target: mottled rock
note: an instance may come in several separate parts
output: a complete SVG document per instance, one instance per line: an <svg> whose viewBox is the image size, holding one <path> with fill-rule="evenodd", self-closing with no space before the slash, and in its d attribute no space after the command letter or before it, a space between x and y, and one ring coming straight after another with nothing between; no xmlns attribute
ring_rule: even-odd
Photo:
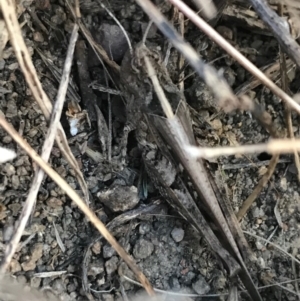
<svg viewBox="0 0 300 301"><path fill-rule="evenodd" d="M105 266L107 274L109 275L115 271L117 270L118 266L118 258L115 256L112 257L112 258L107 261L106 260Z"/></svg>
<svg viewBox="0 0 300 301"><path fill-rule="evenodd" d="M110 258L117 253L116 252L115 250L111 245L107 244L103 246L103 258Z"/></svg>
<svg viewBox="0 0 300 301"><path fill-rule="evenodd" d="M144 239L140 239L135 245L134 247L133 254L136 259L144 259L150 256L152 253L154 249L154 245L149 241Z"/></svg>
<svg viewBox="0 0 300 301"><path fill-rule="evenodd" d="M210 291L210 287L208 283L206 281L203 276L199 275L197 278L196 282L193 283L192 286L196 293L200 294L205 294L209 292Z"/></svg>
<svg viewBox="0 0 300 301"><path fill-rule="evenodd" d="M119 185L115 185L114 187L105 191L99 192L97 195L100 201L106 206L110 209L115 212L124 211L134 208L139 202L138 192L136 187L135 186L131 186L131 187Z"/></svg>
<svg viewBox="0 0 300 301"><path fill-rule="evenodd" d="M184 236L184 230L181 228L174 228L171 233L171 235L173 239L175 242L179 242L183 240Z"/></svg>

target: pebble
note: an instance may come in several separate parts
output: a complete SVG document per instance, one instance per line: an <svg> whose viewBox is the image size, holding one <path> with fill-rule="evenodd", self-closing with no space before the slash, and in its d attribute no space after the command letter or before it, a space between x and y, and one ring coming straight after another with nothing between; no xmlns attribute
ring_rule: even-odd
<svg viewBox="0 0 300 301"><path fill-rule="evenodd" d="M137 259L144 259L150 256L154 250L154 246L150 241L143 239L139 239L141 240L138 240L134 247L133 252L134 257Z"/></svg>
<svg viewBox="0 0 300 301"><path fill-rule="evenodd" d="M283 191L286 191L287 189L287 185L288 187L287 182L287 181L286 177L282 177L280 181L280 186Z"/></svg>
<svg viewBox="0 0 300 301"><path fill-rule="evenodd" d="M199 275L196 282L193 283L192 286L196 293L200 295L208 293L210 291L210 287L208 283L206 281L203 276Z"/></svg>
<svg viewBox="0 0 300 301"><path fill-rule="evenodd" d="M106 261L105 265L106 271L108 275L112 274L113 272L117 270L118 266L118 258L115 256L112 257L112 258L107 261Z"/></svg>
<svg viewBox="0 0 300 301"><path fill-rule="evenodd" d="M233 32L230 28L223 26L218 26L216 29L219 34L223 36L226 40L232 41L233 39Z"/></svg>
<svg viewBox="0 0 300 301"><path fill-rule="evenodd" d="M103 258L111 258L113 255L117 254L116 253L115 249L108 244L107 244L103 246Z"/></svg>
<svg viewBox="0 0 300 301"><path fill-rule="evenodd" d="M142 236L143 235L150 232L151 228L151 227L149 223L141 223L139 227L139 232Z"/></svg>
<svg viewBox="0 0 300 301"><path fill-rule="evenodd" d="M62 280L63 279L58 278L56 279L52 282L51 287L56 293L60 294L64 292L65 292L66 289L64 284Z"/></svg>
<svg viewBox="0 0 300 301"><path fill-rule="evenodd" d="M120 61L123 57L128 49L128 44L126 38L123 33L119 26L103 23L100 27L95 33L95 40L100 43L107 53L111 56L114 61Z"/></svg>
<svg viewBox="0 0 300 301"><path fill-rule="evenodd" d="M169 279L169 284L173 292L174 291L179 291L181 287L181 286L178 279L174 277L173 277Z"/></svg>
<svg viewBox="0 0 300 301"><path fill-rule="evenodd" d="M101 294L101 297L103 301L114 301L114 296L111 294Z"/></svg>
<svg viewBox="0 0 300 301"><path fill-rule="evenodd" d="M100 191L97 195L100 201L106 206L114 212L126 211L135 207L139 202L138 191L136 187L134 186L128 187L130 186L115 185L114 187L105 191Z"/></svg>
<svg viewBox="0 0 300 301"><path fill-rule="evenodd" d="M171 235L173 239L175 242L179 242L183 240L184 236L184 230L181 228L174 228L171 233Z"/></svg>

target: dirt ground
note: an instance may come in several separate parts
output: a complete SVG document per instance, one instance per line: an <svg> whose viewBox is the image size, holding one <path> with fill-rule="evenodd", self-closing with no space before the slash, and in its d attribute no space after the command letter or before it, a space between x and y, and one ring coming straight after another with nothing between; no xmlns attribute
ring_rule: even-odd
<svg viewBox="0 0 300 301"><path fill-rule="evenodd" d="M103 87L115 89L88 43L80 33L79 39L85 42L76 48L70 86L62 120L69 144L82 170L89 189L92 209L105 224L112 222L110 229L120 243L134 258L153 286L160 290L209 296L209 300L226 300L230 284L227 273L201 237L167 204L146 178L134 135L130 133L126 167L120 170L105 163L97 128L97 116L87 105L95 101L107 121L111 103L112 131L112 157L116 158L122 130L127 119L121 95L108 94ZM121 275L134 279L132 273L112 248L98 233L60 188L50 178L45 177L39 193L34 213L23 235L20 248L14 256L8 271L21 282L64 300L98 300L111 301L126 296L130 298L143 289ZM300 260L299 251L300 245L299 184L293 156L282 155L273 176L240 224L250 244L256 259L249 269L257 287L281 283L261 290L264 300L297 300L297 283L291 280L298 278L299 270L297 263L282 252L288 252ZM24 1L26 9L19 19L24 37L44 89L51 100L55 100L73 22L64 0ZM186 99L195 112L195 135L200 145L223 146L266 142L271 137L248 112L223 113L215 104L210 92L190 67L184 65ZM11 46L7 44L0 62L0 112L35 150L40 152L47 128L47 124L25 81ZM17 151L17 159L0 166L0 255L4 256L4 248L14 231L14 224L18 218L31 185L34 172L32 161L4 130L0 127L0 145ZM271 156L265 153L255 155L223 157L209 162L220 189L230 200L236 213L244 201L250 195L268 166ZM266 29L259 30L253 25L240 23L225 11L214 27L259 68L277 63L279 50L278 44ZM95 39L119 65L129 47L119 28L97 1L90 0L81 2L82 18ZM185 39L190 42L204 60L222 72L233 90L237 91L252 79L250 75L221 49L207 38L190 22L185 22ZM149 20L134 1L112 0L107 5L125 29L133 45L141 41ZM259 85L245 89L247 94L266 109L280 132L286 132L284 109L282 102L267 89ZM81 192L73 172L55 144L50 159L51 166L77 191ZM82 110L86 110L91 125L83 113L79 126L71 127L66 113L77 99ZM147 40L165 55L168 48L168 41L152 25ZM179 81L178 54L172 47L167 67L175 84ZM291 63L288 70L290 93L298 93L299 75ZM299 137L299 117L292 112L294 136ZM169 6L163 9L164 14L178 27L178 21L173 19L173 9ZM104 196L114 189L114 201ZM141 194L139 187L141 181L147 189ZM272 74L279 85L281 81Z"/></svg>

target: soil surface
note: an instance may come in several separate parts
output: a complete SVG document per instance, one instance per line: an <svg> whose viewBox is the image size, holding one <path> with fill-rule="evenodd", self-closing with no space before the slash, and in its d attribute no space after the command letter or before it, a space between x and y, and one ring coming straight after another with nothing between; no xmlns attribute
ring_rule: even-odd
<svg viewBox="0 0 300 301"><path fill-rule="evenodd" d="M210 296L210 300L226 300L230 285L230 280L225 270L205 242L182 217L166 203L146 176L134 134L130 132L125 166L109 164L98 132L97 115L89 104L97 104L107 123L111 104L112 134L112 163L121 160L119 146L126 121L124 102L96 56L84 37L80 34L73 65L71 80L63 116L61 120L71 148L81 168L88 186L91 200L90 206L109 228L123 247L131 254L154 287L161 290ZM131 298L143 289L121 275L136 279L113 249L98 233L60 188L50 178L45 177L37 199L36 208L22 238L21 245L10 265L9 272L22 283L43 291L62 300L97 300L111 301L126 297ZM274 174L241 223L242 229L266 240L245 234L255 255L255 262L249 268L257 287L290 281L291 282L261 289L261 293L265 300L297 300L297 284L291 281L298 278L299 266L278 248L300 260L299 251L300 245L299 184L293 156L281 156ZM247 112L224 113L215 105L213 97L200 79L186 63L182 71L178 69L179 54L171 47L167 67L174 83L178 83L184 70L185 97L194 111L195 135L200 145L223 146L262 143L271 138L268 132ZM19 19L23 25L22 32L44 89L51 100L55 101L73 22L70 13L63 0L25 1L26 9ZM40 153L47 129L47 123L29 89L14 55L12 47L8 44L0 61L0 111L31 146ZM34 165L26 153L16 145L10 136L0 127L0 145L17 151L17 158L0 166L0 253L4 257L5 244L9 241L32 183ZM265 172L271 157L267 152L253 155L222 157L208 163L220 189L231 202L235 213L252 192ZM278 43L268 32L261 32L250 26L243 26L227 15L222 15L214 27L259 68L277 63L279 50ZM106 51L111 59L120 65L129 46L119 27L97 1L81 2L82 19L96 40ZM185 39L194 47L204 60L223 73L229 84L237 91L252 77L221 49L202 34L191 22L185 22ZM112 0L108 7L125 29L133 46L141 41L148 24L148 18L134 1ZM265 87L258 86L247 90L249 96L264 107L281 133L286 132L284 104ZM51 166L77 191L81 192L74 173L55 144L50 159ZM165 57L170 45L153 24L148 33L147 41ZM78 100L81 109L80 124L70 126L70 105ZM299 76L292 66L287 72L292 93L298 92ZM161 9L178 30L179 24L171 6L166 5ZM294 136L299 136L299 117L292 112Z"/></svg>

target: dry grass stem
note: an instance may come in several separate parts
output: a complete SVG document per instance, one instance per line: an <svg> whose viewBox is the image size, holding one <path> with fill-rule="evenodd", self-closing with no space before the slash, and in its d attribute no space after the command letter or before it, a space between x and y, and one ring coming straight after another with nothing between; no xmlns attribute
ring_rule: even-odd
<svg viewBox="0 0 300 301"><path fill-rule="evenodd" d="M273 139L268 142L264 144L249 145L230 147L218 147L212 148L206 147L202 147L186 146L186 149L192 157L204 158L208 159L223 156L249 154L264 152L267 152L272 154L285 153L292 153L295 151L300 151L300 139Z"/></svg>
<svg viewBox="0 0 300 301"><path fill-rule="evenodd" d="M236 216L237 216L238 221L240 222L252 205L255 200L261 192L262 190L266 185L272 176L279 160L279 155L278 154L274 155L273 155L270 161L267 171L260 180L259 182L248 198L244 201L241 207Z"/></svg>
<svg viewBox="0 0 300 301"><path fill-rule="evenodd" d="M253 75L256 77L275 94L281 99L285 101L288 105L300 114L300 105L292 98L288 95L273 82L262 72L234 47L201 18L186 5L182 1L178 0L170 0L170 2L176 6L181 11L197 26L230 55L236 60L246 69Z"/></svg>
<svg viewBox="0 0 300 301"><path fill-rule="evenodd" d="M153 86L158 97L162 107L165 114L168 119L173 119L174 117L173 111L169 102L166 97L162 88L160 84L154 69L148 57L146 56L145 55L144 59L148 74L153 84Z"/></svg>
<svg viewBox="0 0 300 301"><path fill-rule="evenodd" d="M42 150L41 157L46 163L49 159L59 125L69 81L70 73L73 59L73 55L78 35L78 27L75 23L71 36L61 82L58 90L57 99L54 105L48 130ZM40 188L40 186L44 177L44 172L42 169L38 168L35 173L32 184L25 202L19 219L16 224L16 228L13 236L7 246L6 245L5 255L0 267L0 274L4 273L8 267L13 256L16 251L26 225L35 205L36 198Z"/></svg>
<svg viewBox="0 0 300 301"><path fill-rule="evenodd" d="M52 169L50 165L43 160L31 147L15 130L5 119L4 117L0 115L0 124L15 141L21 147L25 150L27 154L31 157L33 161L39 165L47 174L76 204L91 222L99 232L111 245L116 251L119 255L128 265L135 274L139 280L143 285L145 289L149 295L155 295L152 287L148 280L134 261L120 245L107 229L104 224L100 221L96 215L86 204L79 196L63 178L56 172Z"/></svg>
<svg viewBox="0 0 300 301"><path fill-rule="evenodd" d="M10 37L10 41L14 49L17 58L27 83L31 90L33 96L39 105L43 113L47 120L50 120L50 116L53 108L51 102L43 89L27 48L25 44L17 18L14 5L14 1L10 0L0 0L0 6ZM89 200L89 195L86 183L75 158L70 149L63 129L60 123L59 123L57 131L56 140L61 152L74 170L76 174L76 177L80 185L87 203Z"/></svg>

